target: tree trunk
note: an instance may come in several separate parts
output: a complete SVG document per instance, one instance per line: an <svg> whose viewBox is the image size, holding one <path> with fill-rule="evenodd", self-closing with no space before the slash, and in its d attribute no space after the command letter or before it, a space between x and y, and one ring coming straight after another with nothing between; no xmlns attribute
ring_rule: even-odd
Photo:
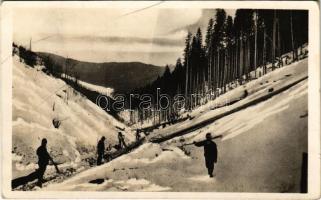
<svg viewBox="0 0 321 200"><path fill-rule="evenodd" d="M241 35L240 44L240 73L239 75L242 82L244 71L244 69L243 64L244 66L243 62L244 60L243 51L243 42L242 37Z"/></svg>
<svg viewBox="0 0 321 200"><path fill-rule="evenodd" d="M266 30L264 26L263 28L263 60L262 58L263 62L263 74L266 74L267 73L266 58Z"/></svg>
<svg viewBox="0 0 321 200"><path fill-rule="evenodd" d="M280 68L282 64L281 51L281 45L280 32L280 28L278 14L277 17L277 35L278 41L277 39L278 44L277 44L278 60L278 67Z"/></svg>
<svg viewBox="0 0 321 200"><path fill-rule="evenodd" d="M210 48L208 55L208 82L207 87L208 91L210 91L211 81L211 67L212 59L211 50Z"/></svg>
<svg viewBox="0 0 321 200"><path fill-rule="evenodd" d="M248 36L247 43L247 71L246 78L249 79L250 75L251 64L250 59L250 53L251 55L250 48L250 36Z"/></svg>
<svg viewBox="0 0 321 200"><path fill-rule="evenodd" d="M255 42L254 57L254 65L255 75L255 79L257 76L257 71L256 73L257 65L257 11L255 11L255 26L254 24L255 32Z"/></svg>
<svg viewBox="0 0 321 200"><path fill-rule="evenodd" d="M296 57L294 45L293 28L293 22L292 15L292 11L289 12L291 12L290 15L290 25L291 29L290 27L291 33L291 39L292 53L293 59L292 57L293 62L296 61Z"/></svg>
<svg viewBox="0 0 321 200"><path fill-rule="evenodd" d="M186 61L185 65L186 63L186 67L185 71L186 70L185 85L185 109L189 108L188 107L188 89L189 73L189 63L188 52L187 55Z"/></svg>
<svg viewBox="0 0 321 200"><path fill-rule="evenodd" d="M276 34L276 10L274 10L273 23L273 32L272 47L272 57L271 61L272 65L272 70L276 69L275 68L274 61L275 63L275 50Z"/></svg>

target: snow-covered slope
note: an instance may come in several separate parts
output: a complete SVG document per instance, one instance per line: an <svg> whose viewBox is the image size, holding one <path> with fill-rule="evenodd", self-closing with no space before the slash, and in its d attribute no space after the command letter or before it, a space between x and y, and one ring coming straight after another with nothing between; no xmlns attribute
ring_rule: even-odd
<svg viewBox="0 0 321 200"><path fill-rule="evenodd" d="M160 144L146 143L131 153L116 159L109 163L85 171L62 183L48 186L45 190L106 191L184 191L188 192L199 191L213 192L217 191L224 192L300 192L301 169L303 152L307 152L307 124L308 119L307 94L308 80L304 80L285 91L276 95L265 101L234 113L218 120L211 124L178 138L174 138ZM281 69L272 76L268 75L257 80L257 84L247 84L248 89L260 91L261 81L269 81L269 87L277 87L289 81L288 77L295 79L305 75L307 71L307 60L300 62ZM192 145L180 147L185 144L204 139L207 132L217 135L222 134L224 138L216 140L218 147L218 162L215 166L214 178L208 178L203 155L203 148L198 148ZM173 127L179 128L186 125L182 123ZM101 184L91 183L100 180ZM290 74L292 76L284 76Z"/></svg>
<svg viewBox="0 0 321 200"><path fill-rule="evenodd" d="M194 110L189 114L194 117L192 120L187 120L181 123L175 124L159 130L155 130L151 133L151 137L158 138L173 134L173 133L192 127L196 125L228 111L235 109L259 98L267 95L270 93L269 90L275 91L304 78L308 76L308 60L307 58L297 62L293 63L287 66L280 68L261 77L255 80L249 82L232 90L231 90L206 104ZM211 109L213 108L241 98L245 90L248 90L248 97L243 99L229 106L222 107L215 109Z"/></svg>
<svg viewBox="0 0 321 200"><path fill-rule="evenodd" d="M119 122L102 110L96 105L74 90L61 80L47 75L40 70L41 66L32 68L20 62L18 56L13 56L13 136L13 178L26 174L27 172L35 169L37 160L35 150L40 144L42 138L47 138L48 142L48 148L55 160L59 163L69 163L74 166L79 164L83 154L95 153L95 146L102 135L106 136L107 140L107 144L115 144L119 142L116 140L118 131L116 127L126 128L124 133L127 141L132 141L134 137L129 128ZM58 129L53 126L53 118L62 122Z"/></svg>

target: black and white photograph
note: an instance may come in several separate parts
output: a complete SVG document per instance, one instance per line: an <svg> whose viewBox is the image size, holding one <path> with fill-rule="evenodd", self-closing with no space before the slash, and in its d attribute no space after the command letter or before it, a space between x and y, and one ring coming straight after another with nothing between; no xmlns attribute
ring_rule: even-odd
<svg viewBox="0 0 321 200"><path fill-rule="evenodd" d="M319 91L320 86L312 83L320 83L319 48L319 25L312 16L320 17L318 4L302 4L298 2L263 5L260 1L255 4L238 2L221 3L213 2L169 2L165 1L135 2L122 2L87 3L43 2L5 3L7 12L2 12L3 20L10 18L11 27L1 33L9 39L8 56L0 55L3 66L2 73L9 70L8 81L4 83L10 91L1 105L11 112L4 112L4 134L9 142L5 147L2 165L8 173L2 181L9 186L10 193L42 195L63 192L84 192L80 197L87 197L86 192L94 192L106 198L111 198L110 194L138 194L146 193L159 198L172 194L220 194L224 193L313 194L315 198L320 198L320 189L312 188L320 186L320 123Z"/></svg>

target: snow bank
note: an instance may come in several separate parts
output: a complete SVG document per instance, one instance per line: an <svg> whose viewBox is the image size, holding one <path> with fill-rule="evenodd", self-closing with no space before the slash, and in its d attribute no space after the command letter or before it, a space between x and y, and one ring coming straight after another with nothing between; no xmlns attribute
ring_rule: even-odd
<svg viewBox="0 0 321 200"><path fill-rule="evenodd" d="M128 154L115 159L110 162L98 167L87 170L62 183L48 186L45 190L79 190L80 188L86 190L91 190L120 191L166 191L171 190L171 186L162 186L162 184L149 179L156 171L159 172L166 169L164 167L181 160L186 163L190 163L191 159L190 157L186 156L182 150L176 147L169 149L164 149L159 145L150 143L146 143L139 147L139 148ZM99 185L96 187L86 184L95 179L100 179L109 180L104 182L105 186Z"/></svg>
<svg viewBox="0 0 321 200"><path fill-rule="evenodd" d="M125 128L125 140L129 142L134 140L134 134L130 132L128 127L115 119L68 85L62 80L47 75L40 70L30 67L20 62L18 57L14 55L13 60L13 127L13 155L18 155L20 160L15 156L17 162L21 162L17 165L14 164L13 177L22 175L14 172L17 170L30 169L27 163L37 163L37 158L35 151L40 144L42 138L47 138L48 142L48 150L53 156L58 163L80 163L82 154L94 151L98 140L104 135L107 140L107 144L114 144L118 143L117 135L118 131L116 126ZM56 129L53 124L54 119L59 120L62 124Z"/></svg>

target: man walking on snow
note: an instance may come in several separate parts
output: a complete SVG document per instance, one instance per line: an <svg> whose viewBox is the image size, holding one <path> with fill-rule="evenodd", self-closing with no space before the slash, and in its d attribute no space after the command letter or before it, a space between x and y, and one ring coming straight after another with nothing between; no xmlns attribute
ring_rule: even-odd
<svg viewBox="0 0 321 200"><path fill-rule="evenodd" d="M97 165L101 165L102 164L102 160L104 155L105 147L104 140L105 142L105 138L103 135L102 137L99 141L97 145L97 155L98 153L97 161Z"/></svg>
<svg viewBox="0 0 321 200"><path fill-rule="evenodd" d="M204 153L206 168L208 169L208 173L210 177L213 177L214 163L218 162L217 161L217 148L216 143L212 141L212 138L211 133L207 133L206 136L206 140L199 142L193 142L195 146L199 147L204 146Z"/></svg>

